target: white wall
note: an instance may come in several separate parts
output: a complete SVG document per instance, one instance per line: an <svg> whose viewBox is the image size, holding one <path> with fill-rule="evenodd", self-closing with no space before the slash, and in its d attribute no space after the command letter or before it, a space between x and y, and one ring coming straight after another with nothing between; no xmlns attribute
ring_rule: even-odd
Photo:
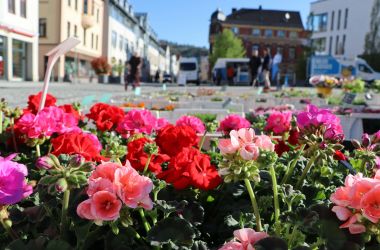
<svg viewBox="0 0 380 250"><path fill-rule="evenodd" d="M327 22L327 31L323 32L314 32L311 39L326 38L326 47L324 54L329 54L330 38L332 35L332 55L336 55L335 52L336 37L339 36L339 41L342 42L344 34L346 37L345 45L343 57L352 58L364 53L365 37L370 28L371 13L374 2L374 0L319 0L311 3L310 12L316 15L324 13L328 13ZM348 17L347 28L344 30L345 9L348 8ZM341 14L340 29L337 31L338 15L339 10L341 10ZM334 27L331 31L332 11L335 11L334 23Z"/></svg>

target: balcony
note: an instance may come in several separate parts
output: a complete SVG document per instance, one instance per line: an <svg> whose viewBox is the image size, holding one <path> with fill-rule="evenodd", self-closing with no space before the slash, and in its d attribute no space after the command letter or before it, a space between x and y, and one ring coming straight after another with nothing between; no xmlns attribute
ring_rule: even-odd
<svg viewBox="0 0 380 250"><path fill-rule="evenodd" d="M85 30L86 29L93 27L95 24L95 17L93 15L87 14L82 14L82 26Z"/></svg>

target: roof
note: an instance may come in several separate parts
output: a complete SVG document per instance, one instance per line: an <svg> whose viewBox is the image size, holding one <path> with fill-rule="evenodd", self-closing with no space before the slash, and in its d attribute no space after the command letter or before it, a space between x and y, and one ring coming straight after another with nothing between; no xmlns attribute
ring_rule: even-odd
<svg viewBox="0 0 380 250"><path fill-rule="evenodd" d="M228 15L224 23L233 24L238 24L245 25L243 24L262 26L287 27L285 28L297 28L304 29L301 17L300 12L296 11L269 10L263 9L248 9L245 8L233 11L230 15ZM285 17L287 13L290 15L290 19L287 21Z"/></svg>

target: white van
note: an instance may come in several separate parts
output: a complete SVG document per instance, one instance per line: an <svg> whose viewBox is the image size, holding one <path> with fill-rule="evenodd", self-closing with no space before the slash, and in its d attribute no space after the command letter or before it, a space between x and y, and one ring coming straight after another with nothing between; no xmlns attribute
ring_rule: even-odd
<svg viewBox="0 0 380 250"><path fill-rule="evenodd" d="M198 86L200 83L200 70L197 58L193 57L189 57L187 58L181 58L179 62L178 83L180 85L184 85L187 83L196 83Z"/></svg>

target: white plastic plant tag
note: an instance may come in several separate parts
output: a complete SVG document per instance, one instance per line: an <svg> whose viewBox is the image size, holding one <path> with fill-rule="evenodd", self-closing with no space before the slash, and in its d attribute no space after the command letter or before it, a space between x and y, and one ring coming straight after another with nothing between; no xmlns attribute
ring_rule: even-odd
<svg viewBox="0 0 380 250"><path fill-rule="evenodd" d="M51 75L52 70L56 62L59 58L59 57L63 55L75 47L81 42L77 39L72 37L70 37L64 41L60 44L51 50L47 53L46 52L46 56L48 56L48 61L44 79L44 84L40 103L38 112L39 111L40 111L44 108L45 104L46 96L48 92L49 83Z"/></svg>

